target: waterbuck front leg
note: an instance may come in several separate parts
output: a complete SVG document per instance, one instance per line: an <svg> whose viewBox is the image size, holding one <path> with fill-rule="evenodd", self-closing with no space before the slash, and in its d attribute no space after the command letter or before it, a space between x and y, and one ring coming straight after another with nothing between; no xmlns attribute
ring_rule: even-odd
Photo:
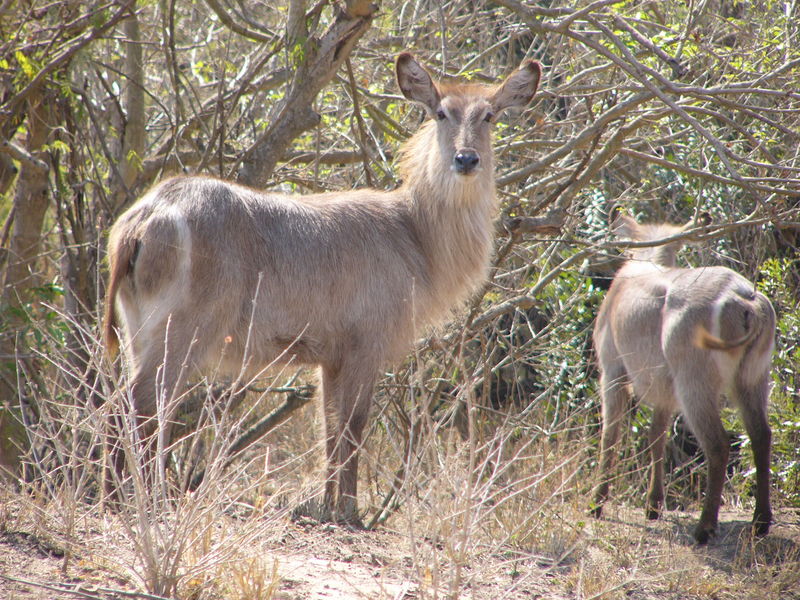
<svg viewBox="0 0 800 600"><path fill-rule="evenodd" d="M672 416L672 411L667 408L656 406L654 410L652 421L649 433L649 444L651 455L651 467L650 480L647 500L646 513L648 519L654 520L659 518L664 499L664 458L666 439L666 431Z"/></svg>
<svg viewBox="0 0 800 600"><path fill-rule="evenodd" d="M326 516L338 522L359 528L363 527L357 507L358 453L363 440L363 432L368 419L377 369L369 360L358 365L352 364L334 368L323 367L323 388L325 409L326 449L328 464L324 500Z"/></svg>
<svg viewBox="0 0 800 600"><path fill-rule="evenodd" d="M356 385L351 386L343 406L343 412L341 416L342 427L341 442L339 446L341 469L339 476L339 495L337 501L337 520L361 528L363 527L357 506L357 495L359 452L363 441L363 432L367 423L374 385L373 380Z"/></svg>
<svg viewBox="0 0 800 600"><path fill-rule="evenodd" d="M767 417L768 381L766 378L756 387L749 388L741 385L737 386L737 399L741 415L751 443L756 471L756 502L753 520L753 530L756 535L764 535L768 533L772 518L772 513L770 503L770 494L771 474L770 470L771 456L771 431Z"/></svg>
<svg viewBox="0 0 800 600"><path fill-rule="evenodd" d="M626 411L630 403L630 398L627 386L627 377L623 368L620 364L617 368L604 368L601 376L602 424L599 476L599 480L594 493L594 505L591 512L596 517L601 517L603 505L607 499L615 460L615 454L621 426Z"/></svg>
<svg viewBox="0 0 800 600"><path fill-rule="evenodd" d="M323 366L321 370L321 387L324 416L326 455L326 475L321 518L324 522L332 520L335 507L337 490L337 481L340 465L338 456L339 422L338 398L336 382L336 371Z"/></svg>

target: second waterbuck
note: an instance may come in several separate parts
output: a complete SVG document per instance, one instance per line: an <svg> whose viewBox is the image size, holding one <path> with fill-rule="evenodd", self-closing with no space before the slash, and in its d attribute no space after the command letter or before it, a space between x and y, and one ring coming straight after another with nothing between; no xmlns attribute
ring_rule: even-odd
<svg viewBox="0 0 800 600"><path fill-rule="evenodd" d="M105 333L108 347L113 353L120 328L130 373L128 393L141 420L155 414L157 394L176 398L188 377L215 368L231 373L256 373L277 360L319 365L324 412L328 474L323 501L332 519L358 525L357 494L358 453L379 368L407 353L420 326L440 323L485 282L493 246L493 222L497 213L491 126L504 109L525 107L534 96L542 73L539 63L529 60L498 86L433 81L427 70L406 52L396 59L396 77L403 96L424 106L429 119L402 148L402 186L393 191L363 190L295 196L255 190L210 177L179 177L160 182L117 220L109 236L110 281L108 286Z"/></svg>
<svg viewBox="0 0 800 600"><path fill-rule="evenodd" d="M594 338L601 374L603 432L601 441L600 480L595 492L595 516L599 516L607 496L620 428L631 403L630 392L654 409L649 438L651 458L651 475L646 504L647 518L658 519L664 499L664 454L667 428L674 414L681 411L704 452L708 467L707 488L701 516L694 535L698 543L706 543L716 530L723 484L726 474L730 440L720 418L720 404L724 395L738 408L751 441L756 469L756 497L753 527L756 534L766 534L771 523L770 492L771 435L767 414L771 362L776 326L775 312L769 300L747 279L726 267L676 268L676 254L685 239L659 246L629 248L630 257L617 273L597 315ZM699 225L708 225L708 215L683 227L667 225L642 225L626 215L617 213L612 218L612 230L617 236L639 242L651 242L678 235Z"/></svg>

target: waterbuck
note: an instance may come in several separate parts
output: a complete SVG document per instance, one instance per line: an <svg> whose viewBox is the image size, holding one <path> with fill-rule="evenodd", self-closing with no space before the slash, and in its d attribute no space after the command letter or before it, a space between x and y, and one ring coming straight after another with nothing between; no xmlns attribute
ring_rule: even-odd
<svg viewBox="0 0 800 600"><path fill-rule="evenodd" d="M738 407L753 447L757 484L753 529L759 536L767 533L771 522L770 489L771 433L767 417L771 357L775 338L776 316L770 301L745 278L725 267L676 268L676 254L686 239L657 246L629 249L629 258L618 271L601 306L593 332L600 367L603 429L601 442L600 481L595 491L594 515L599 516L607 496L621 423L631 403L630 392L654 409L650 433L651 475L646 505L647 518L658 519L664 498L664 455L667 425L679 410L702 446L708 466L707 490L702 513L694 534L698 543L704 544L715 533L729 451L730 440L720 419L720 403L723 395ZM617 211L612 214L612 230L617 236L639 242L660 240L709 223L708 214L681 227L669 225L644 225Z"/></svg>
<svg viewBox="0 0 800 600"><path fill-rule="evenodd" d="M541 76L540 63L528 60L499 86L435 81L410 53L397 56L396 77L404 97L421 104L430 118L402 148L402 186L393 191L363 190L296 196L260 191L210 177L191 176L168 179L156 185L117 220L110 232L108 247L110 275L106 305L105 336L108 350L115 353L119 326L131 374L128 392L139 417L154 415L157 394L178 395L188 376L215 367L231 373L256 373L276 360L320 365L328 469L323 503L335 521L359 524L356 500L358 453L380 365L400 359L409 349L419 327L440 323L485 281L493 245L493 221L497 213L491 133L493 124L503 109L525 107L533 98Z"/></svg>

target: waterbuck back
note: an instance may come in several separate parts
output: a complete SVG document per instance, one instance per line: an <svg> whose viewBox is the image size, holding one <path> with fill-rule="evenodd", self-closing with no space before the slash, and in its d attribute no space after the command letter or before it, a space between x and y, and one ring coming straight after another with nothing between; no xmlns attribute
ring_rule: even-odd
<svg viewBox="0 0 800 600"><path fill-rule="evenodd" d="M673 415L680 410L702 447L709 467L705 502L694 538L704 544L715 533L729 450L729 439L719 416L723 394L738 407L751 441L756 465L757 489L753 528L759 534L766 534L772 519L769 499L771 436L767 415L771 360L775 334L775 313L768 299L745 278L725 267L678 268L674 257L686 238L666 244L629 249L629 258L619 270L601 306L593 334L600 367L603 427L601 443L600 480L595 492L595 515L600 516L608 491L620 427L631 402L630 392L654 409L649 437L652 468L646 511L649 519L658 518L664 498L663 466L666 429ZM694 221L683 227L667 225L641 225L627 215L617 214L611 224L616 235L638 242L650 242L682 234L700 224Z"/></svg>
<svg viewBox="0 0 800 600"><path fill-rule="evenodd" d="M485 280L491 254L496 204L491 129L502 110L527 106L537 89L541 71L539 63L529 60L498 86L434 83L428 72L409 54L401 54L396 61L397 81L406 98L422 104L430 118L404 146L401 166L404 185L391 192L370 189L300 196L291 196L251 189L210 177L181 177L160 182L117 220L110 233L106 337L108 349L116 347L118 328L131 373L128 393L139 416L155 414L157 394L169 399L179 395L187 377L216 368L229 373L256 373L278 360L320 365L329 471L325 489L325 505L340 522L359 523L356 504L358 452L379 367L407 353L418 327L441 322Z"/></svg>

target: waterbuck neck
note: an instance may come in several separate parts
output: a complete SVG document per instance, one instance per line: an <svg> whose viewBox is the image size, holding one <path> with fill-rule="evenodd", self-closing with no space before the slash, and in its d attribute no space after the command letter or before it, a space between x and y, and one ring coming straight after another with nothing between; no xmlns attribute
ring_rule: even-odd
<svg viewBox="0 0 800 600"><path fill-rule="evenodd" d="M666 245L662 246L657 246L649 248L639 248L629 252L629 262L641 262L650 263L664 269L674 268L677 264L677 253L680 248L676 245Z"/></svg>
<svg viewBox="0 0 800 600"><path fill-rule="evenodd" d="M662 268L674 268L677 264L677 254L685 242L677 241L658 246L630 249L629 256L636 261L648 261ZM661 224L663 225L639 224L632 237L634 241L649 242L671 237L681 232L682 228L676 226Z"/></svg>
<svg viewBox="0 0 800 600"><path fill-rule="evenodd" d="M462 302L485 281L493 243L493 224L497 209L492 152L482 152L480 170L471 176L458 175L450 166L452 157L442 157L436 138L436 123L428 122L407 143L403 150L402 173L404 177L403 194L410 203L410 214L428 262L429 274L433 286L428 297L419 300L428 303L433 313L440 313L452 305L455 298Z"/></svg>

